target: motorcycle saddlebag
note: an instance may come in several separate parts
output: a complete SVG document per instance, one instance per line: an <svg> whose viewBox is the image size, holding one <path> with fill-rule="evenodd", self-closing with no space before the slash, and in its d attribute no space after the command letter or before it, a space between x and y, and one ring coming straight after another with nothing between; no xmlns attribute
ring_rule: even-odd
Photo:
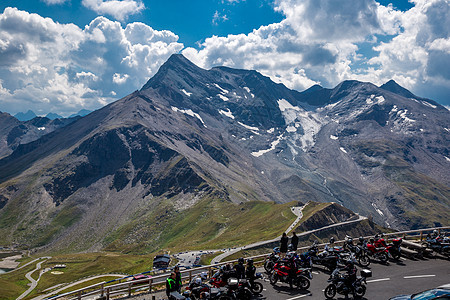
<svg viewBox="0 0 450 300"><path fill-rule="evenodd" d="M372 271L367 269L362 269L360 272L362 277L369 278L367 277L372 277Z"/></svg>

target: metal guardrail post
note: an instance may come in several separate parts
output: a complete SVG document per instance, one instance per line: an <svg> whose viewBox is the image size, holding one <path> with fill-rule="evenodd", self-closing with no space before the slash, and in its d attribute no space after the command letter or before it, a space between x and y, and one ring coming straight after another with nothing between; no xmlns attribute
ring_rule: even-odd
<svg viewBox="0 0 450 300"><path fill-rule="evenodd" d="M192 279L192 272L190 269L189 274L189 283Z"/></svg>
<svg viewBox="0 0 450 300"><path fill-rule="evenodd" d="M102 283L101 286L101 297L105 296L104 295L104 283Z"/></svg>
<svg viewBox="0 0 450 300"><path fill-rule="evenodd" d="M421 230L420 235L420 241L424 240L423 239L423 233Z"/></svg>
<svg viewBox="0 0 450 300"><path fill-rule="evenodd" d="M106 295L106 300L110 300L110 288L107 288Z"/></svg>
<svg viewBox="0 0 450 300"><path fill-rule="evenodd" d="M152 287L153 279L149 279L149 292L152 292Z"/></svg>
<svg viewBox="0 0 450 300"><path fill-rule="evenodd" d="M131 295L131 291L132 283L129 283L128 286L128 295L130 298Z"/></svg>
<svg viewBox="0 0 450 300"><path fill-rule="evenodd" d="M81 296L82 292L80 290L78 293L78 299L81 300Z"/></svg>

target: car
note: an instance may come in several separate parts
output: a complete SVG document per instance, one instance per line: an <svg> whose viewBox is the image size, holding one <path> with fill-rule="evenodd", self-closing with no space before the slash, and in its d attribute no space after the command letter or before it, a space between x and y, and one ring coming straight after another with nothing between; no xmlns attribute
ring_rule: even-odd
<svg viewBox="0 0 450 300"><path fill-rule="evenodd" d="M450 283L438 287L436 288L426 290L415 294L407 295L399 295L389 299L392 300L450 300Z"/></svg>

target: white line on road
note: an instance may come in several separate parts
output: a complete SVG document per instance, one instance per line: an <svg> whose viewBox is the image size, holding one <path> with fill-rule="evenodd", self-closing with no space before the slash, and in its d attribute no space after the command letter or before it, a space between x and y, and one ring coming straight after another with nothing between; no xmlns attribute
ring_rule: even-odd
<svg viewBox="0 0 450 300"><path fill-rule="evenodd" d="M313 295L310 293L308 294L302 295L295 297L287 299L288 300L292 300L301 298Z"/></svg>
<svg viewBox="0 0 450 300"><path fill-rule="evenodd" d="M383 281L387 281L391 279L389 278L383 278L381 279L377 279L365 281L368 283L375 282Z"/></svg>
<svg viewBox="0 0 450 300"><path fill-rule="evenodd" d="M416 275L414 276L404 276L404 279L419 278L431 277L435 277L437 275Z"/></svg>

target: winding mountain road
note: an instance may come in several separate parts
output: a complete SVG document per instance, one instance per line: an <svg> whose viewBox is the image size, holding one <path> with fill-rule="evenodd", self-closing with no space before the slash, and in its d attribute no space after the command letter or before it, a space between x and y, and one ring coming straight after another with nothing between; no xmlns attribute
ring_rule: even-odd
<svg viewBox="0 0 450 300"><path fill-rule="evenodd" d="M41 269L41 265L47 260L51 258L52 257L41 257L37 259L32 261L32 262L28 263L29 264L33 262L41 259L45 259L44 260L37 263L35 269L27 273L25 276L31 283L30 286L30 288L22 294L15 300L18 300L22 299L25 297L35 289L41 277L41 276L44 272L45 271L40 271L39 276L37 280L34 280L31 275L36 271Z"/></svg>
<svg viewBox="0 0 450 300"><path fill-rule="evenodd" d="M229 256L239 251L244 249L248 249L275 242L280 240L281 236L270 240L263 241L232 249L221 254L212 259L211 264L215 264L221 262L224 258ZM366 217L358 215L358 219L341 222L325 226L317 229L311 230L296 234L300 237L323 230L331 228L345 225L358 222L367 219ZM303 211L304 206L302 207L295 207L291 208L292 212L297 215L297 218L285 232L290 232L298 223L303 216L302 209Z"/></svg>

